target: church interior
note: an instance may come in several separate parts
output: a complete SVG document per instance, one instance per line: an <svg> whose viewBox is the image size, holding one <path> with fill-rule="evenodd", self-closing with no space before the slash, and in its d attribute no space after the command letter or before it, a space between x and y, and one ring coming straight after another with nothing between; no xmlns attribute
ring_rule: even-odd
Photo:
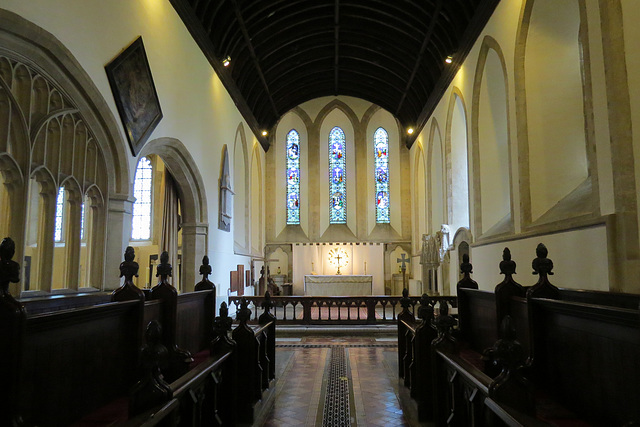
<svg viewBox="0 0 640 427"><path fill-rule="evenodd" d="M8 360L12 373L0 376L0 425L70 425L88 414L67 408L68 420L46 418L67 407L54 400L40 408L30 396L45 400L62 386L87 396L86 408L97 409L130 384L155 336L162 336L172 365L187 347L194 356L211 342L211 360L198 367L228 391L243 388L225 368L245 361L239 350L246 330L262 353L263 382L252 407L219 397L210 418L173 418L164 425L589 425L640 425L638 408L616 402L638 400L640 341L640 217L639 212L640 158L640 86L639 8L634 0L427 0L423 1L341 0L112 0L94 3L80 0L3 0L0 4L0 235L15 241L15 249L0 249L0 359ZM527 355L517 367L533 375L504 391L505 378L520 375L498 356L503 372L482 386L448 351L470 363L491 360L507 314ZM86 383L65 383L65 359L83 363L75 353L83 341L118 382L93 393ZM559 399L582 424L564 424L533 410L527 381L559 390ZM186 371L171 368L146 396L176 396ZM327 313L329 328L318 339L295 336L296 325L319 326ZM345 369L325 392L325 365ZM148 409L161 398L136 397L128 407ZM35 383L55 369L57 382L37 392ZM89 322L88 310L109 301L110 309ZM282 412L285 398L298 404L298 417ZM64 324L66 341L50 342L53 331ZM228 335L227 314L245 329ZM434 387L453 393L435 406ZM464 394L463 410L443 409ZM145 328L155 318L162 319L161 332ZM303 398L281 390L308 387ZM111 336L105 322L122 315ZM393 400L384 413L371 402ZM338 328L346 315L350 339ZM454 365L465 382L456 389ZM183 411L165 403L159 413ZM117 333L131 321L137 332ZM441 368L451 375L448 383L435 372ZM203 390L200 410L211 405ZM83 321L91 339L75 328ZM94 375L88 366L72 375ZM588 386L583 378L590 375L600 378ZM348 389L341 389L339 378L348 378Z"/></svg>

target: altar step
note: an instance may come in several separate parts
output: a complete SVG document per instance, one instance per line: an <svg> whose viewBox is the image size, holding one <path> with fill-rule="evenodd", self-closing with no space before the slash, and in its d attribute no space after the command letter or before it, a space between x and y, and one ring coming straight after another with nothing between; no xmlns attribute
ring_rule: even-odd
<svg viewBox="0 0 640 427"><path fill-rule="evenodd" d="M397 338L397 325L393 324L379 324L375 325L276 325L276 337L324 336L348 336L371 337L390 337Z"/></svg>

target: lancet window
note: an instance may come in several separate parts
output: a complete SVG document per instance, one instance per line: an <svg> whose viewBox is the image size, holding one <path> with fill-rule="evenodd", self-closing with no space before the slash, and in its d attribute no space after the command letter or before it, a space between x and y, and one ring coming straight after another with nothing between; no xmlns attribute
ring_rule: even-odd
<svg viewBox="0 0 640 427"><path fill-rule="evenodd" d="M287 224L300 224L300 154L299 133L293 128L287 135L287 148L286 152L287 170L286 169L287 177Z"/></svg>
<svg viewBox="0 0 640 427"><path fill-rule="evenodd" d="M153 183L153 170L151 162L148 158L144 157L139 160L136 171L134 185L134 196L136 200L133 207L132 232L132 240L149 240L151 236L152 193Z"/></svg>
<svg viewBox="0 0 640 427"><path fill-rule="evenodd" d="M374 134L375 183L376 187L376 223L390 223L390 207L389 178L389 141L388 134L384 128L379 127Z"/></svg>
<svg viewBox="0 0 640 427"><path fill-rule="evenodd" d="M329 178L330 182L329 189L330 189L329 198L330 203L329 210L329 219L330 224L342 224L346 223L347 216L346 179L346 144L344 131L339 127L335 127L330 131L329 138Z"/></svg>

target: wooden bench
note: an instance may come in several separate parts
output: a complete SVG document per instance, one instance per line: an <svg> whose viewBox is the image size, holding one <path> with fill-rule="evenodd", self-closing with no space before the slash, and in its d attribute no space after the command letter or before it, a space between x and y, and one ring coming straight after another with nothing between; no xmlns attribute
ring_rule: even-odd
<svg viewBox="0 0 640 427"><path fill-rule="evenodd" d="M640 377L640 312L638 305L640 296L558 289L549 282L548 277L552 272L553 264L547 257L546 248L540 246L533 264L539 279L535 286L524 288L512 280L515 266L507 250L499 267L506 278L493 292L481 291L465 276L458 286L459 327L453 328L454 320L437 317L431 322L438 330L438 338L431 343L430 359L421 366L431 366L433 376L421 388L425 389L434 413L424 412L438 425L531 425L549 423L556 425L624 425L640 421L640 408L635 398ZM409 341L402 342L399 334L399 355L400 375L407 382L407 363ZM510 362L499 351L519 355ZM399 325L399 331L412 331L409 325ZM500 331L499 325L507 319L509 324Z"/></svg>
<svg viewBox="0 0 640 427"><path fill-rule="evenodd" d="M239 382L236 357L242 352L228 336L232 320L225 315L214 319L215 287L205 278L196 286L197 292L179 295L167 288L167 273L161 278L155 298L145 302L143 293L133 285L131 279L137 268L131 254L125 255L125 262L120 266L126 282L112 296L113 302L34 314L30 314L8 293L8 283L18 281L19 265L11 260L13 253L4 243L0 247L0 359L4 365L0 375L0 425L16 424L50 426L61 425L104 425L125 422L153 425L160 419L156 414L167 414L167 425L235 425L237 401L246 387ZM141 353L144 331L149 320L163 324L162 342L170 356L170 363L162 368L166 378L170 378L170 398L160 404L161 408L151 407L141 411L148 414L129 413L130 391L140 377ZM263 324L256 335L263 350L252 359L267 369L267 383L274 379L275 343L275 323L270 321ZM230 395L225 390L236 388L237 393Z"/></svg>

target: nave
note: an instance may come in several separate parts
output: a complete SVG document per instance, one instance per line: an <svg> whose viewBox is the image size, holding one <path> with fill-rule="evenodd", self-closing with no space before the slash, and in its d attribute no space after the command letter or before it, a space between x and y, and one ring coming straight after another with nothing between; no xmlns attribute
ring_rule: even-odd
<svg viewBox="0 0 640 427"><path fill-rule="evenodd" d="M403 389L399 387L398 375L397 338L384 336L316 336L276 338L276 395L274 405L263 426L268 427L309 426L408 426L419 425L414 414L404 412L401 403Z"/></svg>

